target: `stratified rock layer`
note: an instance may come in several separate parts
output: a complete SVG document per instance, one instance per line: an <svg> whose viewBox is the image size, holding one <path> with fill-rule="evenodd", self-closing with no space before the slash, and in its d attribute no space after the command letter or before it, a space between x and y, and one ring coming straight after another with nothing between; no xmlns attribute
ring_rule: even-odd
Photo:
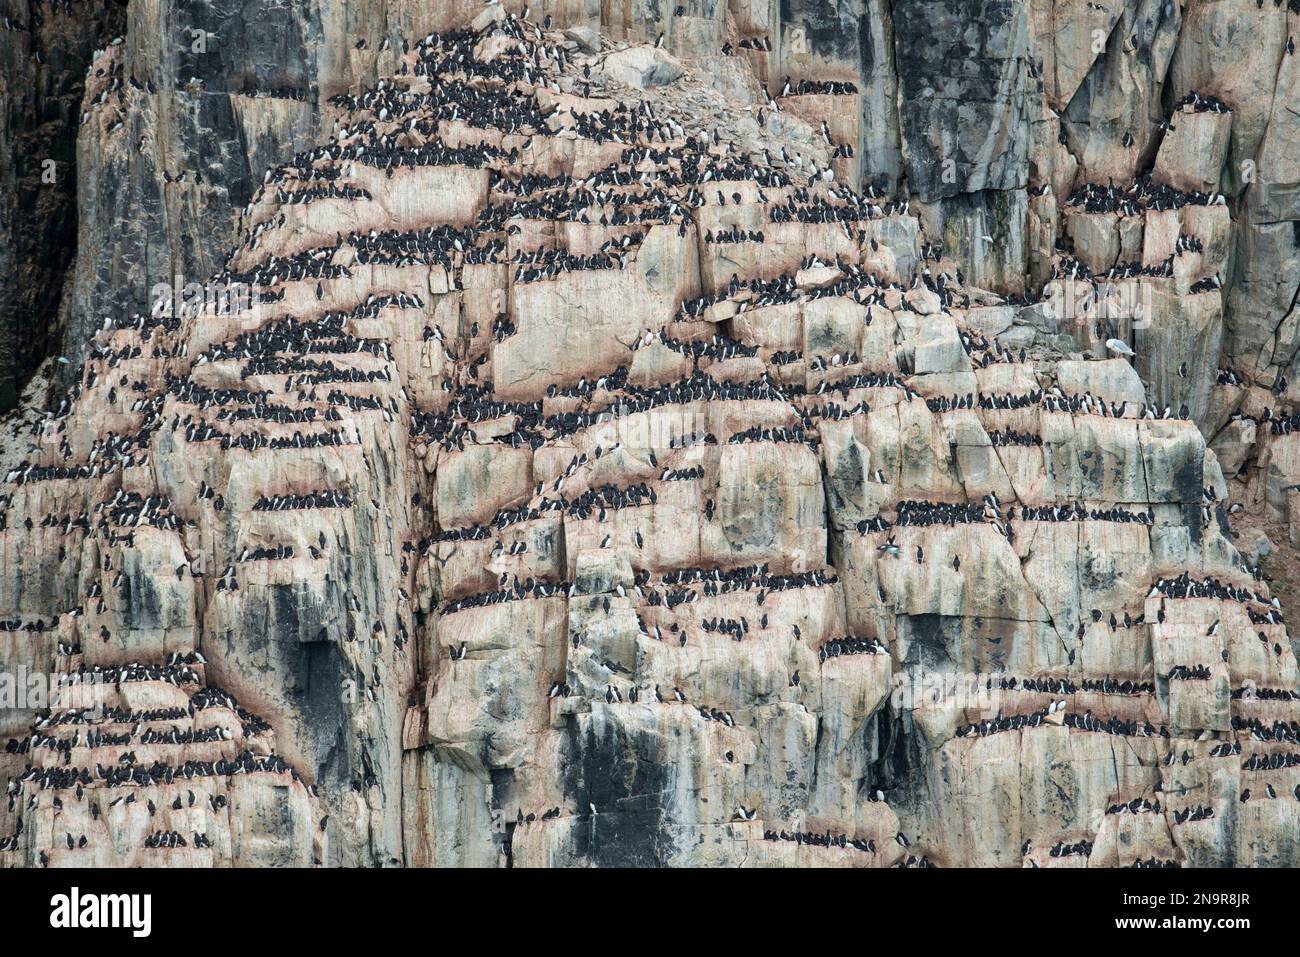
<svg viewBox="0 0 1300 957"><path fill-rule="evenodd" d="M933 91L932 110L911 115L891 160L871 97L815 59L832 26L813 15L776 49L728 38L741 64L700 70L716 20L674 16L672 52L515 19L500 6L450 13L436 35L333 57L324 115L303 118L302 139L333 137L261 175L252 163L221 202L243 209L236 244L210 285L251 289L247 308L163 303L149 316L113 319L91 338L71 394L10 474L0 544L0 662L79 677L105 699L8 717L10 800L0 819L4 862L451 865L1280 865L1297 863L1296 667L1281 608L1229 526L1230 480L1257 451L1274 523L1296 513L1289 407L1254 384L1274 360L1220 372L1226 265L1241 235L1203 151L1236 148L1209 100L1180 105L1171 123L1196 148L1153 151L1154 171L1131 190L1139 166L1104 119L1110 81L1060 43L1037 100L1026 50L1044 32L1021 3L986 3L976 71L938 84L944 58L894 37L902 97ZM154 96L127 83L88 124L82 155L124 158ZM1148 309L1109 316L1020 298L1036 270L1081 284L1080 302L1114 279ZM217 268L212 244L163 241L202 220L158 209L165 231L127 215L136 240ZM1200 78L1191 52L1169 56L1179 17L1163 14L1143 26L1163 57L1141 69ZM919 208L851 186L906 174ZM964 189L925 178L955 138ZM100 261L116 242L85 217L84 262ZM1138 343L1136 362L1099 358L1115 335ZM77 270L85 305L115 273ZM827 60L869 55L882 41L871 32ZM818 79L785 84L780 68L794 62ZM138 39L101 55L113 75ZM135 202L92 183L89 203ZM775 100L736 95L758 76ZM1158 94L1138 83L1143 109L1160 115ZM1131 55L1117 32L1099 58Z"/></svg>

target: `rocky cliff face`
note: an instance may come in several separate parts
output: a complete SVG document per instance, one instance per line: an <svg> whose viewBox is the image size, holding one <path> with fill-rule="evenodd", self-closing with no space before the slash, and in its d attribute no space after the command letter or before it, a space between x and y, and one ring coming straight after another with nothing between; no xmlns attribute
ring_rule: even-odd
<svg viewBox="0 0 1300 957"><path fill-rule="evenodd" d="M15 0L5 6L0 23L0 153L6 160L0 167L0 412L9 412L17 401L19 391L45 358L60 350L64 333L59 320L60 289L75 248L77 167L76 142L89 65L94 49L121 33L125 20L126 0L92 3L80 0Z"/></svg>
<svg viewBox="0 0 1300 957"><path fill-rule="evenodd" d="M1300 483L1287 372L1295 360L1299 174L1291 51L1300 15L1283 4L1018 2L540 3L319 2L294 6L130 0L122 39L92 57L77 140L78 241L61 302L69 364L29 444L9 448L0 551L0 658L11 695L1 716L0 860L6 864L542 866L661 865L995 866L1282 865L1300 862L1297 667L1286 625Z"/></svg>

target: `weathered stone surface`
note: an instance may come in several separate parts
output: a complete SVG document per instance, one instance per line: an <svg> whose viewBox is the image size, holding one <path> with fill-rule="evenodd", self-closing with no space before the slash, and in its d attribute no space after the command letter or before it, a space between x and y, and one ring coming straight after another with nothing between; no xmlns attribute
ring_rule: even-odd
<svg viewBox="0 0 1300 957"><path fill-rule="evenodd" d="M76 146L89 65L95 52L123 34L126 4L120 0L106 3L45 4L39 0L27 0L6 7L4 28L0 36L0 154L7 158L0 168L0 412L8 412L44 358L62 351L64 338L59 315L59 288L76 247L78 185Z"/></svg>
<svg viewBox="0 0 1300 957"><path fill-rule="evenodd" d="M1184 191L1215 192L1218 188L1232 122L1231 113L1197 112L1186 108L1173 114L1170 121L1171 128L1161 142L1153 170L1153 179Z"/></svg>
<svg viewBox="0 0 1300 957"><path fill-rule="evenodd" d="M4 711L0 773L20 796L0 813L2 865L813 866L1295 865L1296 769L1270 764L1294 745L1296 663L1286 626L1300 536L1300 420L1284 378L1297 359L1293 65L1284 11L1226 4L838 0L834 3L548 4L521 21L522 3L360 1L276 8L131 1L123 41L91 59L77 140L79 236L63 300L70 391L1 452L0 666L64 674L58 698ZM233 310L152 298L174 279L248 283L255 299ZM30 89L45 103L66 95L70 60ZM171 41L179 21L210 33L207 53ZM7 101L0 145L30 136ZM27 39L2 38L8 77Z"/></svg>

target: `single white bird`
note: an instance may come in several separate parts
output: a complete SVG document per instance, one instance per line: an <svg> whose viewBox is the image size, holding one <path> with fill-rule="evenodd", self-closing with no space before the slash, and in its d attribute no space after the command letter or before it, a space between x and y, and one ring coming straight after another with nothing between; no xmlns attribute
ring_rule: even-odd
<svg viewBox="0 0 1300 957"><path fill-rule="evenodd" d="M1131 357L1137 356L1136 354L1127 343L1122 340L1115 338L1111 338L1105 342L1107 349L1116 354Z"/></svg>

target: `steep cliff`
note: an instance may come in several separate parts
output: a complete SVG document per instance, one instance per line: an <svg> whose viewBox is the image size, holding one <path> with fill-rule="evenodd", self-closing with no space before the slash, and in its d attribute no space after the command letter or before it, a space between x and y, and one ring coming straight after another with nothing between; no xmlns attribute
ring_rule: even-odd
<svg viewBox="0 0 1300 957"><path fill-rule="evenodd" d="M60 350L64 338L59 318L62 282L75 250L77 169L76 146L83 97L93 50L120 35L125 21L126 0L95 3L78 0L14 0L6 5L0 25L0 155L6 158L0 166L0 414L15 406L19 392L44 359Z"/></svg>
<svg viewBox="0 0 1300 957"><path fill-rule="evenodd" d="M131 0L123 40L93 57L78 140L78 241L63 303L68 371L30 445L9 448L0 548L0 665L58 677L50 698L0 712L8 801L0 809L0 860L7 864L642 865L1285 865L1299 862L1296 664L1285 622L1300 482L1286 372L1295 360L1297 164L1289 39L1300 13L1272 3L875 3L585 4L327 3L297 7Z"/></svg>

